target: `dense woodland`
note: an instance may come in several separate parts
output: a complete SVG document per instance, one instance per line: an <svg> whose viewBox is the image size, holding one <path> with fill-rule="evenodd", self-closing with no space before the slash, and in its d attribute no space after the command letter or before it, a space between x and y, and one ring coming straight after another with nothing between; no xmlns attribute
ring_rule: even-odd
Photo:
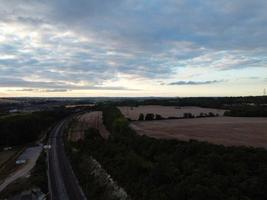
<svg viewBox="0 0 267 200"><path fill-rule="evenodd" d="M19 145L32 142L38 139L43 131L47 130L52 124L56 122L67 114L67 112L61 109L58 109L53 111L46 111L29 113L19 114L14 114L0 118L0 145L10 146L11 145Z"/></svg>
<svg viewBox="0 0 267 200"><path fill-rule="evenodd" d="M125 99L118 102L113 102L113 105L128 106L149 105L155 105L176 106L196 106L214 108L230 108L237 105L245 105L249 104L262 105L264 104L267 105L267 96L249 96L245 97L188 97L182 98L176 97L178 98L145 98L143 99L139 98Z"/></svg>
<svg viewBox="0 0 267 200"><path fill-rule="evenodd" d="M267 105L249 106L251 105L240 105L232 108L228 111L226 111L224 115L226 116L241 117L267 117Z"/></svg>
<svg viewBox="0 0 267 200"><path fill-rule="evenodd" d="M86 164L82 161L91 156L98 160L111 175L128 193L132 199L143 200L153 199L154 200L210 200L250 200L267 200L267 151L263 149L259 149L242 147L225 147L221 145L215 145L197 141L184 142L169 140L160 140L137 135L128 125L128 120L124 118L117 108L111 106L103 107L103 117L105 125L111 133L111 137L107 141L101 138L97 131L92 129L87 131L85 140L74 144L76 157L83 158L73 164L79 169L79 177L90 182L91 178L86 169ZM101 195L106 188L94 188L94 199L103 199ZM93 188L82 186L87 192Z"/></svg>

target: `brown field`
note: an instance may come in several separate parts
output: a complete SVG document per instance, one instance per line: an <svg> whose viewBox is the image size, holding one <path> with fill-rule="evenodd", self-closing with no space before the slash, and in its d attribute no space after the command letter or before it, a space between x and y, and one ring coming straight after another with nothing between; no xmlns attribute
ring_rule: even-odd
<svg viewBox="0 0 267 200"><path fill-rule="evenodd" d="M70 108L83 107L93 107L96 105L94 104L76 104L72 105L66 105L65 108Z"/></svg>
<svg viewBox="0 0 267 200"><path fill-rule="evenodd" d="M150 105L146 105L148 106L128 107L124 106L122 107L118 107L124 116L133 120L137 120L139 116L140 113L146 114L149 113L159 114L163 117L165 118L170 117L183 117L184 112L185 113L191 113L194 115L198 115L201 113L206 113L213 112L214 114L218 114L221 116L224 114L225 110L208 108L194 107L180 107L170 106Z"/></svg>
<svg viewBox="0 0 267 200"><path fill-rule="evenodd" d="M77 116L73 126L71 129L69 136L69 139L73 141L76 141L84 138L84 131L89 128L94 128L98 129L100 133L103 138L107 139L109 135L109 133L105 127L102 121L102 112L100 111L96 111L92 112L89 112L82 115Z"/></svg>
<svg viewBox="0 0 267 200"><path fill-rule="evenodd" d="M171 139L186 140L193 139L201 141L205 141L217 144L222 144L228 146L247 146L260 147L267 148L267 118L252 118L230 117L215 117L211 118L204 118L186 119L151 121L140 121L132 122L131 125L140 135L145 135L156 138Z"/></svg>

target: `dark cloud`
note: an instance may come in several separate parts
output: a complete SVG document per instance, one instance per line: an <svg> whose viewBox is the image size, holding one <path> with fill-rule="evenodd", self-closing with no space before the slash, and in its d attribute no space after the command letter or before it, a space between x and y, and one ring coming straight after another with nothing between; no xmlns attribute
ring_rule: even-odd
<svg viewBox="0 0 267 200"><path fill-rule="evenodd" d="M11 90L8 91L12 91L25 92L31 92L37 90L35 89L29 88L25 88L25 89Z"/></svg>
<svg viewBox="0 0 267 200"><path fill-rule="evenodd" d="M267 66L267 11L267 5L266 0L237 0L233 1L223 0L179 0L153 1L131 0L47 0L29 0L22 3L20 0L12 0L8 1L0 0L1 5L0 12L0 73L4 80L0 81L0 87L28 87L54 89L101 89L104 82L117 80L120 74L149 79L165 79L170 77L179 70L185 68L211 68L215 71ZM206 82L190 82L184 82L184 85L213 84ZM112 89L128 89L121 87L104 87Z"/></svg>
<svg viewBox="0 0 267 200"><path fill-rule="evenodd" d="M213 80L211 81L179 81L170 83L167 85L206 85L218 83L222 82L224 81L218 80Z"/></svg>
<svg viewBox="0 0 267 200"><path fill-rule="evenodd" d="M37 89L41 89L46 92L55 92L69 90L124 90L135 91L136 89L127 88L122 86L117 87L115 86L87 86L89 85L82 86L76 85L60 82L50 82L32 81L28 81L18 78L1 78L0 76L0 87L6 87L10 88L14 87L18 87L25 88L18 91L34 91Z"/></svg>
<svg viewBox="0 0 267 200"><path fill-rule="evenodd" d="M252 2L251 0L236 0L232 2L225 0L216 1L208 0L204 2L200 0L183 0L179 1L175 0L157 1L144 2L139 0L132 0L122 1L118 0L108 1L93 1L80 0L76 1L53 1L49 4L54 12L51 18L56 21L72 27L86 34L93 29L100 36L127 41L126 45L138 45L142 48L152 48L157 47L160 49L164 48L163 44L168 40L179 41L192 41L198 44L222 49L229 48L246 48L263 46L267 47L267 41L265 40L266 28L262 27L266 24L267 16L266 11L267 5L265 0L257 0Z"/></svg>
<svg viewBox="0 0 267 200"><path fill-rule="evenodd" d="M251 76L247 78L253 80L257 80L261 79L261 77L255 76Z"/></svg>
<svg viewBox="0 0 267 200"><path fill-rule="evenodd" d="M42 92L67 92L71 90L66 89L45 89L47 90L42 90Z"/></svg>
<svg viewBox="0 0 267 200"><path fill-rule="evenodd" d="M233 1L221 0L218 1L208 0L204 2L200 0L173 0L144 2L139 0L104 0L100 1L94 0L89 1L85 0L76 0L78 1L64 0L34 1L32 0L22 4L17 1L13 1L13 3L6 3L5 15L11 16L25 23L39 24L44 22L49 23L62 24L71 29L86 35L96 35L110 41L115 39L117 45L128 48L132 46L148 49L161 50L167 48L164 44L168 41L191 41L200 45L215 48L225 49L226 48L247 48L263 46L266 47L267 43L265 36L267 31L264 26L267 20L267 16L266 12L267 4L265 0L237 0ZM13 16L15 10L17 14Z"/></svg>
<svg viewBox="0 0 267 200"><path fill-rule="evenodd" d="M28 88L24 88L26 89L11 90L8 91L24 92L67 92L71 90L63 89L38 89Z"/></svg>

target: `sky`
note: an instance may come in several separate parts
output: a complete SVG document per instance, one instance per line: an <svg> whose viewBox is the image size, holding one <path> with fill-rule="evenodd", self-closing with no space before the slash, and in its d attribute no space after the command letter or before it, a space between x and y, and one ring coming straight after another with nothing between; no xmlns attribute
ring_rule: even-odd
<svg viewBox="0 0 267 200"><path fill-rule="evenodd" d="M0 97L23 96L73 97L86 96L182 96L235 96L262 95L267 83L267 0L261 0L115 0L0 0Z"/></svg>

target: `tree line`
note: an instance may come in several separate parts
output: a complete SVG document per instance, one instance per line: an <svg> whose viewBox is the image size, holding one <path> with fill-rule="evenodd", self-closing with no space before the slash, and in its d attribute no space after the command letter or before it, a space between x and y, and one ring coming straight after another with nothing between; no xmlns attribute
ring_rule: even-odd
<svg viewBox="0 0 267 200"><path fill-rule="evenodd" d="M234 107L238 105L243 105L252 104L256 106L261 105L267 105L267 96L247 96L243 97L241 96L239 97L189 97L181 98L183 97L171 98L137 98L125 99L118 101L114 102L110 102L110 104L120 106L128 106L149 105L154 105L175 106L198 106L202 107L215 108L228 109L232 107Z"/></svg>
<svg viewBox="0 0 267 200"><path fill-rule="evenodd" d="M173 119L184 119L197 118L212 117L216 117L220 115L216 114L215 114L211 112L207 113L201 113L198 115L193 115L192 113L188 112L189 113L184 113L182 117L177 117L171 116L166 118L161 116L160 114L148 113L144 115L143 113L140 113L138 119L138 121L147 121L156 120Z"/></svg>
<svg viewBox="0 0 267 200"><path fill-rule="evenodd" d="M226 116L241 117L267 117L267 105L258 106L240 105L241 106L237 106L228 111L226 111L224 115Z"/></svg>
<svg viewBox="0 0 267 200"><path fill-rule="evenodd" d="M8 146L19 145L32 142L38 139L43 132L50 126L54 123L68 114L65 110L61 109L57 109L53 111L44 111L29 113L20 114L7 116L0 118L0 146Z"/></svg>

